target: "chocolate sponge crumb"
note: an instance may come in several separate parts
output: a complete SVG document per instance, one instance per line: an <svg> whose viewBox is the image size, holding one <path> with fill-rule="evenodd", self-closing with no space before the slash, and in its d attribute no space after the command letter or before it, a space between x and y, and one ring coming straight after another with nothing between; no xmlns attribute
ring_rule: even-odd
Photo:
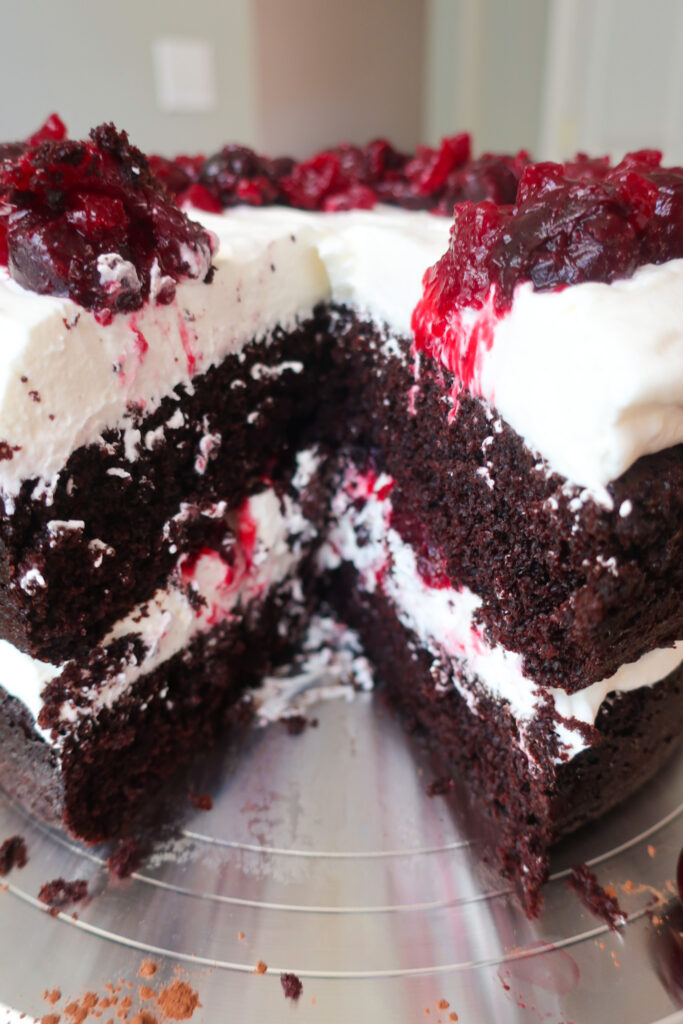
<svg viewBox="0 0 683 1024"><path fill-rule="evenodd" d="M4 877L14 868L23 868L28 860L25 840L19 835L14 835L4 841L0 847L0 877Z"/></svg>
<svg viewBox="0 0 683 1024"><path fill-rule="evenodd" d="M285 997L297 1001L301 995L303 990L303 985L298 976L292 973L282 973L280 978Z"/></svg>
<svg viewBox="0 0 683 1024"><path fill-rule="evenodd" d="M39 900L49 906L51 910L56 911L71 904L84 900L88 894L88 885L87 881L80 879L69 882L60 877L42 885L38 896Z"/></svg>
<svg viewBox="0 0 683 1024"><path fill-rule="evenodd" d="M621 908L615 895L608 893L585 863L572 868L571 874L567 881L568 886L575 891L582 903L591 913L605 921L611 930L615 930L626 923L628 916Z"/></svg>
<svg viewBox="0 0 683 1024"><path fill-rule="evenodd" d="M106 861L108 872L114 877L120 879L125 879L135 872L140 865L142 857L137 842L132 838L126 838L119 843L116 850Z"/></svg>

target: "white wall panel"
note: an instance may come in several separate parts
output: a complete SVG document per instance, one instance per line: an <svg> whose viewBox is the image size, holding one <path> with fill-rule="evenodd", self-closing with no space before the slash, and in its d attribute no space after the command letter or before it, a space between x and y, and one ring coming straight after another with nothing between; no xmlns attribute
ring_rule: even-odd
<svg viewBox="0 0 683 1024"><path fill-rule="evenodd" d="M668 160L683 161L683 4L678 0L551 0L540 152L546 157L559 158L579 149L620 157L626 150L648 146L663 149Z"/></svg>
<svg viewBox="0 0 683 1024"><path fill-rule="evenodd" d="M427 136L433 143L442 135L465 129L472 131L476 150L516 150L523 146L536 152L542 105L548 9L546 0L430 0L428 6L426 77L424 120Z"/></svg>
<svg viewBox="0 0 683 1024"><path fill-rule="evenodd" d="M229 138L255 142L253 49L249 0L164 0L163 5L144 0L3 0L0 39L0 139L22 138L37 127L48 113L56 109L65 119L71 132L78 137L105 119L127 129L134 141L146 149L163 152L206 150ZM215 108L206 112L166 113L156 105L152 47L157 38L170 38L206 41L215 53L217 102Z"/></svg>

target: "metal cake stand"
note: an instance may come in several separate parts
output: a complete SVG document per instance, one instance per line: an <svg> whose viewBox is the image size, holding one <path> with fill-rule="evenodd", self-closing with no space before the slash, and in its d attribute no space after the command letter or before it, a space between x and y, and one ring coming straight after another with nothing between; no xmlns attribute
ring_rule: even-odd
<svg viewBox="0 0 683 1024"><path fill-rule="evenodd" d="M622 1024L683 1021L683 915L675 891L676 862L683 843L683 753L628 806L567 841L555 853L542 919L531 924L486 864L476 837L445 797L425 797L429 774L392 715L367 693L352 700L324 701L309 711L320 724L294 737L279 723L253 729L242 745L199 767L190 788L211 793L214 808L205 812L182 800L179 830L163 841L129 880L110 880L104 861L109 850L83 847L32 818L5 795L0 795L0 839L18 833L25 837L30 859L25 868L12 870L0 895L0 1001L37 1019L92 990L106 996L108 983L131 994L133 1014L140 1004L138 969L146 957L159 964L150 986L162 987L175 977L184 977L200 997L192 1022L311 1022L317 1024L391 1024L513 1022L559 1024L618 1021ZM615 934L584 908L564 882L570 865L587 860L603 884L613 885L630 920ZM57 877L88 879L90 900L51 917L36 897L42 884ZM298 1003L285 998L279 976L283 971L296 973L304 985ZM58 987L63 1000L52 1008L42 994ZM266 974L252 973L259 960L268 965Z"/></svg>

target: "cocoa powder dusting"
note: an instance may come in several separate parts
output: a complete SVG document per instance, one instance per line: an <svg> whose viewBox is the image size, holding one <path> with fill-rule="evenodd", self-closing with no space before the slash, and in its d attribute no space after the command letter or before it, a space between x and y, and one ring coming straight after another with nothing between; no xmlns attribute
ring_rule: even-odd
<svg viewBox="0 0 683 1024"><path fill-rule="evenodd" d="M117 1018L121 1020L126 1020L128 1013L132 1006L132 1000L130 996L122 998L115 1012Z"/></svg>
<svg viewBox="0 0 683 1024"><path fill-rule="evenodd" d="M133 984L123 978L102 985L107 994L89 992L68 1002L61 1014L50 1014L43 1017L39 1024L91 1024L95 1019L104 1024L161 1024L172 1021L187 1021L201 1005L198 994L187 981L182 980L183 970L177 966L174 970L175 979L165 986L161 985L140 984L135 995ZM140 978L150 979L158 972L158 966L153 960L142 960L137 973ZM43 993L44 1000L54 1006L63 996L58 987ZM155 1001L154 1009L144 1008L142 1004ZM131 990L130 994L121 994L127 990Z"/></svg>
<svg viewBox="0 0 683 1024"><path fill-rule="evenodd" d="M158 967L154 961L147 959L143 960L137 973L139 977L150 978L156 974Z"/></svg>
<svg viewBox="0 0 683 1024"><path fill-rule="evenodd" d="M165 1018L175 1020L186 1020L192 1017L195 1010L201 1005L197 994L188 983L176 979L160 992L157 998L157 1005Z"/></svg>
<svg viewBox="0 0 683 1024"><path fill-rule="evenodd" d="M98 1003L98 995L93 992L88 992L79 1000L75 1000L70 1003L64 1008L64 1012L72 1024L83 1024L90 1012L96 1008Z"/></svg>

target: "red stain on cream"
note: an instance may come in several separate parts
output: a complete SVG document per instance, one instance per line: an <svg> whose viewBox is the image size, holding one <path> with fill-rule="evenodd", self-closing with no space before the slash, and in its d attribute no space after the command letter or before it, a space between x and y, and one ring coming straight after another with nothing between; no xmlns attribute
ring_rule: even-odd
<svg viewBox="0 0 683 1024"><path fill-rule="evenodd" d="M134 315L130 321L131 329L134 335L134 349L138 358L139 364L143 363L149 348L149 344L144 335L137 325L137 319Z"/></svg>
<svg viewBox="0 0 683 1024"><path fill-rule="evenodd" d="M178 320L179 332L183 349L185 353L187 363L188 375L193 376L196 370L196 358L193 349L193 344L187 324L182 314L178 312Z"/></svg>

